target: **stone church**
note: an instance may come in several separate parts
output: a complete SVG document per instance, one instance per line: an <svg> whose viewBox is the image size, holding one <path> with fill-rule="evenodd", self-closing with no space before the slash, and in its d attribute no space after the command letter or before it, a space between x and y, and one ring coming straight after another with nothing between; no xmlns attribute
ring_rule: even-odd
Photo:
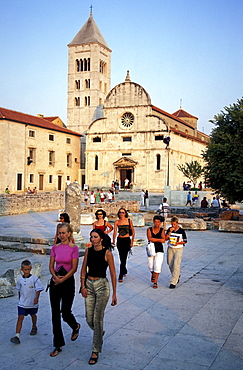
<svg viewBox="0 0 243 370"><path fill-rule="evenodd" d="M123 188L126 177L132 183L135 190L145 189L162 192L165 186L169 186L175 190L180 190L185 179L182 173L177 169L177 165L196 160L203 164L201 154L208 142L209 137L196 129L198 118L181 109L171 114L153 105L147 91L140 85L131 80L130 71L126 72L125 81L110 89L111 51L98 28L90 12L90 17L68 46L69 50L68 63L68 128L83 134L81 164L82 183L88 184L90 188L105 188L110 187L112 181L117 179Z"/></svg>

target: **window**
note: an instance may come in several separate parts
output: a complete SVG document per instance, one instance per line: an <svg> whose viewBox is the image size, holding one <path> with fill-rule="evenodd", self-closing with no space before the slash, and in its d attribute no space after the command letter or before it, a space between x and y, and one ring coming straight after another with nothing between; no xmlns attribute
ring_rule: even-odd
<svg viewBox="0 0 243 370"><path fill-rule="evenodd" d="M94 139L93 137L93 142L101 142L101 137L95 137Z"/></svg>
<svg viewBox="0 0 243 370"><path fill-rule="evenodd" d="M49 134L49 141L54 141L54 137L55 138L53 134Z"/></svg>
<svg viewBox="0 0 243 370"><path fill-rule="evenodd" d="M67 154L67 167L71 167L71 154L69 154L71 153Z"/></svg>
<svg viewBox="0 0 243 370"><path fill-rule="evenodd" d="M106 63L104 61L100 60L100 70L99 68L100 73L105 74L106 70Z"/></svg>
<svg viewBox="0 0 243 370"><path fill-rule="evenodd" d="M29 137L30 137L34 138L35 136L35 131L31 130L29 130Z"/></svg>
<svg viewBox="0 0 243 370"><path fill-rule="evenodd" d="M98 170L98 157L96 154L95 159L95 170Z"/></svg>
<svg viewBox="0 0 243 370"><path fill-rule="evenodd" d="M80 97L75 97L75 106L80 106Z"/></svg>
<svg viewBox="0 0 243 370"><path fill-rule="evenodd" d="M75 157L74 162L77 163L78 161L77 157L76 159Z"/></svg>
<svg viewBox="0 0 243 370"><path fill-rule="evenodd" d="M49 183L52 183L53 181L53 176L51 175L49 175Z"/></svg>
<svg viewBox="0 0 243 370"><path fill-rule="evenodd" d="M77 72L90 71L90 58L86 58L82 59L79 59L81 60L76 59L76 70Z"/></svg>
<svg viewBox="0 0 243 370"><path fill-rule="evenodd" d="M84 101L84 105L86 106L90 106L90 96L86 96Z"/></svg>
<svg viewBox="0 0 243 370"><path fill-rule="evenodd" d="M85 85L86 89L90 89L90 79L85 79Z"/></svg>
<svg viewBox="0 0 243 370"><path fill-rule="evenodd" d="M66 138L66 142L67 144L71 144L71 138Z"/></svg>
<svg viewBox="0 0 243 370"><path fill-rule="evenodd" d="M30 183L34 183L34 174L30 174L29 177L29 181Z"/></svg>
<svg viewBox="0 0 243 370"><path fill-rule="evenodd" d="M158 154L156 156L156 170L161 170L161 156L162 155Z"/></svg>
<svg viewBox="0 0 243 370"><path fill-rule="evenodd" d="M36 149L34 148L29 148L29 158L32 162L30 163L35 163L36 161Z"/></svg>
<svg viewBox="0 0 243 370"><path fill-rule="evenodd" d="M75 80L75 88L78 90L80 90L80 80Z"/></svg>
<svg viewBox="0 0 243 370"><path fill-rule="evenodd" d="M131 156L133 154L129 153L122 153L122 156Z"/></svg>
<svg viewBox="0 0 243 370"><path fill-rule="evenodd" d="M53 151L49 151L49 165L54 165L55 157L55 152Z"/></svg>
<svg viewBox="0 0 243 370"><path fill-rule="evenodd" d="M163 142L164 136L162 135L159 135L155 136L155 138L156 142L158 140L162 140Z"/></svg>
<svg viewBox="0 0 243 370"><path fill-rule="evenodd" d="M132 141L132 137L130 136L128 137L123 137L123 142L131 142Z"/></svg>

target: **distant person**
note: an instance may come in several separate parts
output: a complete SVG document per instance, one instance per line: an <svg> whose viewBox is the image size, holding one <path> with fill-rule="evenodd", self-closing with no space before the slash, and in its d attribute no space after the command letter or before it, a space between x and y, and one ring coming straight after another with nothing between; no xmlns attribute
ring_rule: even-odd
<svg viewBox="0 0 243 370"><path fill-rule="evenodd" d="M84 193L84 202L86 206L89 204L89 194L88 190L85 190Z"/></svg>
<svg viewBox="0 0 243 370"><path fill-rule="evenodd" d="M108 190L107 196L108 198L108 202L111 203L112 202L113 194L111 191L112 190Z"/></svg>
<svg viewBox="0 0 243 370"><path fill-rule="evenodd" d="M192 198L192 204L194 207L194 204L197 208L198 199L199 201L199 196L196 190Z"/></svg>
<svg viewBox="0 0 243 370"><path fill-rule="evenodd" d="M155 290L158 286L158 282L159 274L160 274L163 261L164 253L163 244L165 241L165 234L164 230L161 226L161 225L163 221L163 217L158 215L153 217L153 227L149 227L147 230L147 237L148 241L154 243L156 255L154 256L148 257L148 264L151 274L151 282L153 283L153 287Z"/></svg>
<svg viewBox="0 0 243 370"><path fill-rule="evenodd" d="M32 191L33 194L37 194L37 188L35 186L34 189Z"/></svg>
<svg viewBox="0 0 243 370"><path fill-rule="evenodd" d="M31 274L32 265L29 260L24 260L21 264L21 270L23 274L17 281L16 288L18 295L19 300L18 303L18 318L16 326L16 335L9 340L15 344L20 344L20 334L24 317L30 315L32 320L32 327L30 335L37 335L37 317L39 297L41 292L44 288L42 283L39 278Z"/></svg>
<svg viewBox="0 0 243 370"><path fill-rule="evenodd" d="M186 206L189 204L191 207L192 205L192 198L190 190L187 195L187 199Z"/></svg>
<svg viewBox="0 0 243 370"><path fill-rule="evenodd" d="M103 209L99 209L95 212L96 220L92 225L93 229L100 229L106 234L110 233L113 229L113 226L107 221L105 219L107 215L105 211Z"/></svg>
<svg viewBox="0 0 243 370"><path fill-rule="evenodd" d="M175 216L171 218L171 225L166 232L165 239L168 240L167 257L167 263L169 267L171 274L170 284L169 288L174 289L179 282L180 278L180 267L182 258L183 250L183 246L187 243L187 239L185 231L179 226L178 222L178 218Z"/></svg>
<svg viewBox="0 0 243 370"><path fill-rule="evenodd" d="M159 210L159 215L163 217L164 219L164 230L166 227L166 221L168 217L170 211L170 207L168 203L167 202L167 198L164 197L161 204L160 203Z"/></svg>
<svg viewBox="0 0 243 370"><path fill-rule="evenodd" d="M117 237L117 247L120 259L120 271L118 279L119 282L123 282L123 278L127 275L127 270L126 265L128 253L133 246L134 241L135 233L134 227L132 221L128 217L128 213L125 208L121 207L118 212L118 220L115 221L114 225L113 242L114 245ZM132 239L129 239L131 235Z"/></svg>
<svg viewBox="0 0 243 370"><path fill-rule="evenodd" d="M182 187L183 185L183 190L185 191L189 190L188 189L187 185L184 180Z"/></svg>
<svg viewBox="0 0 243 370"><path fill-rule="evenodd" d="M198 185L198 188L201 192L202 188L202 181L200 181Z"/></svg>
<svg viewBox="0 0 243 370"><path fill-rule="evenodd" d="M9 187L5 188L5 194L10 194L9 188L7 188Z"/></svg>
<svg viewBox="0 0 243 370"><path fill-rule="evenodd" d="M206 198L207 197L204 197L201 202L201 208L207 208L208 206L208 202Z"/></svg>
<svg viewBox="0 0 243 370"><path fill-rule="evenodd" d="M100 203L101 202L100 191L98 188L95 194L95 203Z"/></svg>
<svg viewBox="0 0 243 370"><path fill-rule="evenodd" d="M102 203L104 203L106 198L106 196L104 192L103 191L102 189L100 192L100 198Z"/></svg>
<svg viewBox="0 0 243 370"><path fill-rule="evenodd" d="M220 196L218 195L216 196L216 200L218 203L218 207L220 208L221 207L220 200Z"/></svg>
<svg viewBox="0 0 243 370"><path fill-rule="evenodd" d="M94 193L94 191L91 191L90 198L90 205L91 205L95 204L95 200L96 196Z"/></svg>
<svg viewBox="0 0 243 370"><path fill-rule="evenodd" d="M128 189L129 184L129 180L127 177L124 181L124 188L127 189Z"/></svg>
<svg viewBox="0 0 243 370"><path fill-rule="evenodd" d="M144 197L145 193L143 189L140 194L140 206L143 207L145 202L145 201Z"/></svg>
<svg viewBox="0 0 243 370"><path fill-rule="evenodd" d="M149 197L148 190L146 190L144 195L145 209L148 209L149 207Z"/></svg>
<svg viewBox="0 0 243 370"><path fill-rule="evenodd" d="M214 208L219 208L219 203L217 199L215 198L217 197L213 197L213 199L211 203L211 207Z"/></svg>
<svg viewBox="0 0 243 370"><path fill-rule="evenodd" d="M114 183L115 190L115 194L119 194L119 183L117 179L116 180Z"/></svg>

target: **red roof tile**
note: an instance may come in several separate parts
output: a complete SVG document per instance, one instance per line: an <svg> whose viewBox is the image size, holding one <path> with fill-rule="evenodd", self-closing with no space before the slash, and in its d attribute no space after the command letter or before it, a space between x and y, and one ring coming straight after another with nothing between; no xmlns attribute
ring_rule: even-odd
<svg viewBox="0 0 243 370"><path fill-rule="evenodd" d="M37 127L39 127L55 131L66 133L72 135L80 136L81 137L82 135L78 133L57 125L51 122L43 117L38 117L19 112L3 108L0 107L0 120L7 120L16 122L26 124Z"/></svg>
<svg viewBox="0 0 243 370"><path fill-rule="evenodd" d="M152 109L169 117L172 118L172 119L184 124L185 125L189 127L194 129L194 127L181 119L165 111L164 111L157 107L153 106L152 105Z"/></svg>
<svg viewBox="0 0 243 370"><path fill-rule="evenodd" d="M193 118L198 119L198 118L181 109L178 110L172 114L173 116L180 117Z"/></svg>

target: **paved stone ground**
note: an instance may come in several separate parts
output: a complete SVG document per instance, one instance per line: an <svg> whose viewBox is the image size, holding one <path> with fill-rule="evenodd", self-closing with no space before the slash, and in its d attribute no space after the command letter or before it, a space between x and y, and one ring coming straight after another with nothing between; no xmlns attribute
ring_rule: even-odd
<svg viewBox="0 0 243 370"><path fill-rule="evenodd" d="M144 247L135 247L132 255L128 261L129 273L125 281L117 287L118 305L114 307L108 304L105 316L105 333L103 351L96 366L97 370L114 369L139 369L220 370L243 369L243 349L242 344L243 322L243 235L210 231L187 231L188 243L184 250L181 272L181 281L175 290L169 290L169 272L165 258L159 280L159 286L157 290L152 289ZM30 316L25 319L21 335L21 345L15 345L10 342L10 337L14 335L17 316L17 296L0 299L0 323L1 327L0 346L0 368L4 370L13 369L23 370L58 369L91 369L87 363L91 352L92 334L85 321L83 298L76 293L73 309L75 315L82 326L79 338L73 343L70 339L71 330L64 322L63 326L66 338L66 345L61 353L53 359L48 354L53 349L52 344L50 309L48 293L42 291L38 316L38 333L35 337L29 335L31 327ZM56 226L57 212L48 212L0 217L0 235L17 235L47 238L54 236ZM48 266L49 256L14 251L0 250L0 275L10 268L17 268L22 260L28 258L33 262L43 262L42 281L46 285L49 277ZM136 228L137 238L145 238L146 228ZM82 226L82 235L88 239L91 226ZM114 254L117 270L119 265L116 248ZM79 274L76 274L76 291L79 287ZM83 261L80 257L79 269Z"/></svg>

